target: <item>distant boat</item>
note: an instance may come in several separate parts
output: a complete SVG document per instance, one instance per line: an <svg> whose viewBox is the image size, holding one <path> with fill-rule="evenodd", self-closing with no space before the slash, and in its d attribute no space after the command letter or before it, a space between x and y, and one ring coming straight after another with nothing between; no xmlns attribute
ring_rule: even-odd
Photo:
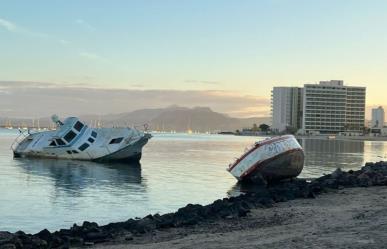
<svg viewBox="0 0 387 249"><path fill-rule="evenodd" d="M13 129L13 127L11 123L11 120L9 120L7 125L4 127L8 129Z"/></svg>
<svg viewBox="0 0 387 249"><path fill-rule="evenodd" d="M21 135L17 138L11 147L15 157L30 157L64 159L89 160L96 161L140 161L142 153L142 148L148 141L151 137L151 135L133 128L91 128L75 117L70 117L61 122L55 114L52 119L57 126L55 130L44 131L32 133L28 132L27 134L21 131Z"/></svg>
<svg viewBox="0 0 387 249"><path fill-rule="evenodd" d="M304 156L303 149L294 136L290 135L275 137L255 143L252 147L247 149L245 153L233 163L229 166L228 171L236 178L240 181L253 181L257 178L262 178L268 181L272 181L296 177L301 173L304 163Z"/></svg>

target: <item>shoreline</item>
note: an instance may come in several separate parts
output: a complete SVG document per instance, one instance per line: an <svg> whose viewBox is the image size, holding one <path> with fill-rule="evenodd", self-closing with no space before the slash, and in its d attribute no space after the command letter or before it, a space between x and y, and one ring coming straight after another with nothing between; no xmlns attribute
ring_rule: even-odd
<svg viewBox="0 0 387 249"><path fill-rule="evenodd" d="M369 136L335 136L335 138L329 138L329 136L304 136L296 135L296 138L299 139L314 139L338 141L383 141L387 141L387 137Z"/></svg>
<svg viewBox="0 0 387 249"><path fill-rule="evenodd" d="M100 249L122 249L126 248L147 249L172 248L210 248L214 249L229 248L253 248L262 249L271 248L275 249L292 248L384 248L387 241L387 212L385 208L387 204L387 198L380 198L387 195L387 187L377 187L361 188L357 187L332 191L321 195L314 199L300 199L275 204L273 208L253 209L248 215L237 220L220 220L213 223L204 223L193 227L173 228L162 231L157 231L150 236L136 237L130 245L127 241L97 245L93 248Z"/></svg>
<svg viewBox="0 0 387 249"><path fill-rule="evenodd" d="M306 139L327 140L331 140L336 141L334 140L341 141L379 141L383 142L387 141L387 136L339 136L334 134L332 138L331 135L293 135L298 139ZM219 134L222 135L231 135L245 137L264 137L264 138L268 137L283 136L279 134L276 135L274 134L266 135L268 134L238 134L232 133L234 134ZM283 135L287 135L288 134L283 134Z"/></svg>
<svg viewBox="0 0 387 249"><path fill-rule="evenodd" d="M155 235L164 234L158 241L175 239L180 236L187 237L194 235L209 226L216 226L216 224L227 224L231 227L243 226L243 221L253 213L272 209L279 203L286 203L293 200L307 200L313 203L315 197L334 190L358 187L387 186L387 161L377 163L368 163L361 170L344 172L338 169L331 174L309 181L302 179L289 180L266 186L254 186L249 193L236 197L224 198L206 206L189 204L176 212L162 215L149 215L141 219L131 219L121 222L112 223L102 226L92 222L84 222L81 226L75 225L69 229L62 229L52 233L47 230L43 230L35 235L27 234L20 232L14 233L0 232L0 248L69 248L102 244L102 246L110 244L122 244L126 245L151 244L157 241ZM175 230L183 231L180 235L172 236ZM270 218L267 222L272 222Z"/></svg>

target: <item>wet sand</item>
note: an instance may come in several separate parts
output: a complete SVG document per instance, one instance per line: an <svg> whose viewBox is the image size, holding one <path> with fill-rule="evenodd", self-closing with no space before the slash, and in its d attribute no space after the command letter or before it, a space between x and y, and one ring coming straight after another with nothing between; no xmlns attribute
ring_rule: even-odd
<svg viewBox="0 0 387 249"><path fill-rule="evenodd" d="M387 248L387 187L381 187L355 188L347 188L320 195L313 199L299 199L281 203L277 203L271 208L262 208L252 209L247 217L221 220L210 223L201 223L197 225L180 228L172 228L157 230L149 234L134 236L133 240L125 241L126 235L114 242L116 244L100 244L92 248L105 249L136 248L140 249L151 248L157 249L168 248L308 248Z"/></svg>

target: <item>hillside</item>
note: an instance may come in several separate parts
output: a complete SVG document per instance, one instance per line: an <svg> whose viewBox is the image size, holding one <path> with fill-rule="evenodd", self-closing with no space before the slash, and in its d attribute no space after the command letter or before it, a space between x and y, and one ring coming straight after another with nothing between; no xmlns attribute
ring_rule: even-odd
<svg viewBox="0 0 387 249"><path fill-rule="evenodd" d="M225 131L233 131L247 127L252 127L253 124L269 123L270 121L269 117L255 118L234 118L224 114L215 112L207 107L200 107L190 108L175 106L156 109L143 109L125 113L102 115L82 115L80 118L89 124L94 125L98 122L104 126L110 127L115 126L141 126L144 124L148 124L150 130L169 131L184 132L190 129L194 131L204 132ZM13 126L32 126L32 120L22 119L12 119L11 122ZM38 120L41 127L46 127L50 125L49 118L42 118ZM5 125L10 121L6 118L0 118L0 125ZM35 119L34 123L37 127L37 122Z"/></svg>

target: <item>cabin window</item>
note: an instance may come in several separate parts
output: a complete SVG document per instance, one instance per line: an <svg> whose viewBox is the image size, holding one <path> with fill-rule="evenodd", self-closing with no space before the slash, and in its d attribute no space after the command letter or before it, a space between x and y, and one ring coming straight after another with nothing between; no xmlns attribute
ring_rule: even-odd
<svg viewBox="0 0 387 249"><path fill-rule="evenodd" d="M57 146L57 145L54 139L49 145L50 146Z"/></svg>
<svg viewBox="0 0 387 249"><path fill-rule="evenodd" d="M116 144L120 143L123 139L123 137L118 137L120 138L115 138L110 141L109 144Z"/></svg>
<svg viewBox="0 0 387 249"><path fill-rule="evenodd" d="M81 131L84 126L81 122L77 121L74 126L75 130L79 131L77 132Z"/></svg>
<svg viewBox="0 0 387 249"><path fill-rule="evenodd" d="M69 154L72 154L72 151L65 151Z"/></svg>
<svg viewBox="0 0 387 249"><path fill-rule="evenodd" d="M65 142L61 139L55 139L56 143L61 146L65 145Z"/></svg>
<svg viewBox="0 0 387 249"><path fill-rule="evenodd" d="M84 151L86 149L90 146L88 143L85 143L78 148L80 151Z"/></svg>
<svg viewBox="0 0 387 249"><path fill-rule="evenodd" d="M78 154L78 151L74 150L72 150L73 155L74 154Z"/></svg>
<svg viewBox="0 0 387 249"><path fill-rule="evenodd" d="M95 138L97 137L97 132L93 131L92 130L91 136Z"/></svg>
<svg viewBox="0 0 387 249"><path fill-rule="evenodd" d="M88 141L91 143L93 143L95 140L94 139L90 137L89 139L88 137Z"/></svg>
<svg viewBox="0 0 387 249"><path fill-rule="evenodd" d="M69 143L75 138L77 134L74 132L70 130L63 138Z"/></svg>

